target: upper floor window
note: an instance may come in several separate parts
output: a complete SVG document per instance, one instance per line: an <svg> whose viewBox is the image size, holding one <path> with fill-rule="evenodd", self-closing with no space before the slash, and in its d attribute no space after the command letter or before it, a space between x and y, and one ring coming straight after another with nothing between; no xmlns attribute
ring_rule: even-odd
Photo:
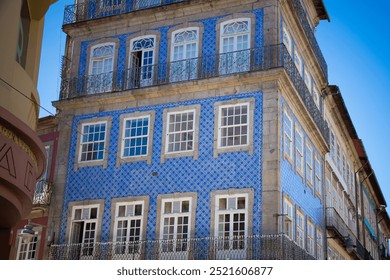
<svg viewBox="0 0 390 280"><path fill-rule="evenodd" d="M102 0L101 2L100 0L101 8L106 9L110 9L110 10L114 9L119 8L125 3L125 0Z"/></svg>
<svg viewBox="0 0 390 280"><path fill-rule="evenodd" d="M293 134L293 124L292 119L288 113L287 110L284 110L283 119L283 131L284 149L284 153L288 158L291 161L293 157L292 141L293 137L292 132Z"/></svg>
<svg viewBox="0 0 390 280"><path fill-rule="evenodd" d="M283 24L283 35L282 33L283 39L283 43L287 49L288 53L289 52L291 56L292 54L292 39L289 32L286 27L284 23Z"/></svg>
<svg viewBox="0 0 390 280"><path fill-rule="evenodd" d="M303 66L303 62L301 56L298 51L298 50L295 49L294 52L294 62L297 69L300 75L302 76Z"/></svg>
<svg viewBox="0 0 390 280"><path fill-rule="evenodd" d="M304 75L304 80L308 90L309 94L312 94L312 80L311 76L309 72L306 68L305 66Z"/></svg>
<svg viewBox="0 0 390 280"><path fill-rule="evenodd" d="M303 145L304 140L301 130L296 125L295 134L295 151L296 149L295 157L296 167L298 172L303 176L304 168L304 143Z"/></svg>
<svg viewBox="0 0 390 280"><path fill-rule="evenodd" d="M112 91L113 81L114 56L115 52L115 43L106 43L97 45L91 48L90 53L89 70L89 74L87 78L87 90L88 94L91 94L104 92L108 92Z"/></svg>
<svg viewBox="0 0 390 280"><path fill-rule="evenodd" d="M166 109L164 112L164 129L165 135L163 145L163 153L162 159L166 157L189 156L193 155L197 158L198 139L200 106L198 104L194 106L190 106L178 108Z"/></svg>
<svg viewBox="0 0 390 280"><path fill-rule="evenodd" d="M148 36L144 37L140 37L130 40L130 48L128 69L126 71L126 86L128 89L153 85L156 67L155 62L155 48L156 40L155 36Z"/></svg>
<svg viewBox="0 0 390 280"><path fill-rule="evenodd" d="M76 155L75 170L81 166L102 165L106 167L108 154L107 149L107 145L109 138L109 133L111 125L111 117L98 118L84 120L79 122L77 131L82 133L77 134L77 138L78 145L76 151Z"/></svg>
<svg viewBox="0 0 390 280"><path fill-rule="evenodd" d="M318 109L320 109L320 94L318 90L314 85L313 88L313 99Z"/></svg>
<svg viewBox="0 0 390 280"><path fill-rule="evenodd" d="M321 181L322 175L321 160L319 156L316 154L314 157L314 162L315 166L314 167L314 171L315 175L314 182L315 193L320 197L321 197L322 191L322 179Z"/></svg>
<svg viewBox="0 0 390 280"><path fill-rule="evenodd" d="M149 164L151 161L151 153L153 137L153 131L155 115L154 111L149 111L145 112L139 112L130 114L122 115L121 118L121 129L120 133L122 136L120 139L119 148L120 146L120 162L116 163L128 162L146 160Z"/></svg>
<svg viewBox="0 0 390 280"><path fill-rule="evenodd" d="M156 6L161 5L162 1L163 0L135 0L135 5L136 9L143 9Z"/></svg>
<svg viewBox="0 0 390 280"><path fill-rule="evenodd" d="M242 99L243 103L238 103L242 100L235 100L235 102L219 102L215 104L216 115L217 143L215 146L216 152L222 152L246 150L250 150L253 145L252 134L251 130L253 125L253 111L254 99Z"/></svg>
<svg viewBox="0 0 390 280"><path fill-rule="evenodd" d="M189 80L197 78L198 68L199 28L189 28L183 29L173 32L172 36L171 51L170 76L170 81L173 82Z"/></svg>
<svg viewBox="0 0 390 280"><path fill-rule="evenodd" d="M225 22L221 24L220 35L220 43L219 72L221 75L225 74L229 74L239 72L249 71L250 63L250 45L251 32L250 28L251 22L249 18L245 18L241 19L237 19Z"/></svg>
<svg viewBox="0 0 390 280"><path fill-rule="evenodd" d="M106 134L107 122L98 122L96 123L88 123L82 125L82 133L80 145L79 161L81 162L90 161L94 161L103 160L105 148Z"/></svg>
<svg viewBox="0 0 390 280"><path fill-rule="evenodd" d="M312 186L313 188L313 179L314 181L313 174L313 152L312 148L310 144L307 144L306 147L306 180L311 188Z"/></svg>

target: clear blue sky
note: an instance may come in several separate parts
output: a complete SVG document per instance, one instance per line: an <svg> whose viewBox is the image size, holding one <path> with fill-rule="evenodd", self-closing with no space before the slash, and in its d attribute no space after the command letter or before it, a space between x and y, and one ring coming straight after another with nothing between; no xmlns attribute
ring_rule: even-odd
<svg viewBox="0 0 390 280"><path fill-rule="evenodd" d="M317 39L328 64L329 74L329 84L338 85L340 89L358 134L362 140L377 178L390 209L390 169L387 161L390 157L390 148L386 146L390 138L390 60L389 41L389 31L385 20L390 10L390 1L376 1L369 5L364 0L346 0L342 1L324 0L332 22L322 21L317 30ZM63 18L64 5L73 4L75 0L60 0L50 7L45 19L45 27L43 40L41 65L38 88L41 98L41 105L54 114L55 110L51 105L51 101L58 100L60 81L60 61L64 51L65 35L61 29ZM40 117L48 115L47 111L41 110Z"/></svg>

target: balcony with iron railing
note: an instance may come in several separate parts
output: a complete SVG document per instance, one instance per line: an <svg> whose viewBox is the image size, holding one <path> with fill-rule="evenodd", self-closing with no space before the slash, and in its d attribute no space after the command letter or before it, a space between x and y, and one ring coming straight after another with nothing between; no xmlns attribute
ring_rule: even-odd
<svg viewBox="0 0 390 280"><path fill-rule="evenodd" d="M265 71L276 68L284 68L287 74L295 88L300 98L319 130L328 145L329 143L329 130L324 120L320 110L315 103L312 96L286 47L283 45L278 45L268 46L240 51L200 57L154 65L138 66L122 71L116 71L95 75L73 77L63 76L60 91L60 100L103 93L107 93L132 90L144 87L156 86L168 84L240 74L259 71ZM65 59L66 64L62 68L69 68L70 61Z"/></svg>
<svg viewBox="0 0 390 280"><path fill-rule="evenodd" d="M50 204L51 197L52 191L52 184L49 182L45 180L41 180L37 182L33 198L33 207L45 206L49 206Z"/></svg>
<svg viewBox="0 0 390 280"><path fill-rule="evenodd" d="M128 242L101 242L78 244L73 244L51 245L49 254L49 258L53 260L162 260L214 260L218 259L257 260L263 259L268 260L313 260L316 259L283 234L279 235L250 236L236 239L216 238L202 238L171 240L138 241Z"/></svg>
<svg viewBox="0 0 390 280"><path fill-rule="evenodd" d="M189 2L189 0L114 0L110 1L104 0L85 0L77 4L69 5L65 6L63 24L64 25L107 17L109 16L123 14L132 12L156 7L160 6L164 6L176 3L183 2Z"/></svg>

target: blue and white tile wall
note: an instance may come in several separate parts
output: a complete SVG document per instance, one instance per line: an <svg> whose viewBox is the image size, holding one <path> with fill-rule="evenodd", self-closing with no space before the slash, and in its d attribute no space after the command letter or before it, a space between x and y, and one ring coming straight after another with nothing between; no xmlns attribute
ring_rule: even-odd
<svg viewBox="0 0 390 280"><path fill-rule="evenodd" d="M220 190L232 188L254 188L255 194L253 216L253 234L261 234L262 212L261 214L262 194L261 178L262 158L261 148L262 138L262 103L263 99L261 91L231 96L203 99L169 104L75 116L73 124L70 147L68 173L64 197L60 238L60 242L65 242L66 225L69 202L75 201L105 199L101 236L101 242L109 241L111 217L111 202L113 198L146 195L150 195L150 205L147 228L147 239L154 239L156 234L157 198L158 194L168 194L178 192L198 192L198 201L196 213L195 237L205 237L210 236L210 192L214 190ZM236 152L219 154L218 158L213 158L214 124L214 103L235 98L255 97L254 134L254 152L252 156L247 152ZM197 161L190 157L167 159L164 163L160 163L162 145L163 109L194 104L200 104L201 108L199 128L199 157ZM120 116L137 111L147 111L154 110L156 114L154 132L152 163L140 162L126 163L116 168L116 159L118 147ZM73 171L77 141L77 127L80 120L96 117L105 117L112 116L112 123L109 143L108 166L104 170L102 166L88 167L81 167L77 171ZM152 176L152 172L157 172L158 176Z"/></svg>

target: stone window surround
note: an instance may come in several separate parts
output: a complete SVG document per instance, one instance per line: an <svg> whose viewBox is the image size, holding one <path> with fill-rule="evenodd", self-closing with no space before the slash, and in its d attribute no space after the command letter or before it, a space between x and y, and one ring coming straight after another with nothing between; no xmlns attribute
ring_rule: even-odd
<svg viewBox="0 0 390 280"><path fill-rule="evenodd" d="M146 161L148 165L151 164L152 158L152 151L154 135L155 111L143 111L120 115L120 122L118 142L118 149L117 154L116 167L118 167L122 164L132 162L142 161ZM140 118L142 117L149 117L148 140L148 151L147 155L143 155L131 157L122 157L122 153L123 137L125 121L126 119L135 118Z"/></svg>
<svg viewBox="0 0 390 280"><path fill-rule="evenodd" d="M79 120L77 130L77 135L76 148L74 164L74 171L78 171L78 168L92 166L98 166L102 165L106 169L108 162L108 154L110 139L110 133L112 122L112 116L105 117L94 117L94 118ZM87 161L81 162L79 161L81 152L80 150L81 146L82 128L84 124L90 124L97 123L100 122L106 122L106 131L104 155L102 160Z"/></svg>
<svg viewBox="0 0 390 280"><path fill-rule="evenodd" d="M251 155L253 155L254 147L254 127L255 129L254 120L255 102L255 98L251 98L233 99L225 101L217 102L214 105L214 149L213 155L216 159L220 153L225 153L247 151ZM224 147L219 147L219 134L220 112L220 107L233 105L238 105L248 103L249 106L248 111L248 141L247 145L234 146Z"/></svg>
<svg viewBox="0 0 390 280"><path fill-rule="evenodd" d="M115 231L116 225L116 215L115 217L116 211L116 207L118 203L127 203L142 202L143 204L142 227L142 231L141 235L144 239L146 238L147 222L149 209L150 201L150 197L148 196L127 196L129 197L125 197L113 198L111 202L111 214L110 235L110 240L114 242Z"/></svg>
<svg viewBox="0 0 390 280"><path fill-rule="evenodd" d="M104 199L101 199L97 200L86 200L69 202L68 206L67 215L67 219L65 243L70 243L71 234L73 217L73 209L76 208L83 208L94 207L94 206L98 207L98 212L96 226L96 231L95 242L99 242L99 241L101 237L101 230L104 208Z"/></svg>
<svg viewBox="0 0 390 280"><path fill-rule="evenodd" d="M165 109L163 113L163 127L162 140L161 159L161 163L164 163L166 159L172 158L183 157L190 157L192 156L194 160L198 160L199 146L199 134L201 106L200 104L194 104L196 105L182 106L170 108ZM167 141L167 134L168 114L173 113L178 113L186 111L194 111L195 116L194 117L194 128L193 147L193 151L182 151L176 152L166 153L166 148L168 144Z"/></svg>
<svg viewBox="0 0 390 280"><path fill-rule="evenodd" d="M247 209L247 235L250 236L252 235L253 219L254 197L254 188L231 188L224 190L215 190L210 192L210 207L211 211L210 220L210 236L215 238L217 231L215 227L216 223L216 215L217 211L216 207L217 203L217 198L221 196L237 196L242 195L242 196L246 195L248 208Z"/></svg>

